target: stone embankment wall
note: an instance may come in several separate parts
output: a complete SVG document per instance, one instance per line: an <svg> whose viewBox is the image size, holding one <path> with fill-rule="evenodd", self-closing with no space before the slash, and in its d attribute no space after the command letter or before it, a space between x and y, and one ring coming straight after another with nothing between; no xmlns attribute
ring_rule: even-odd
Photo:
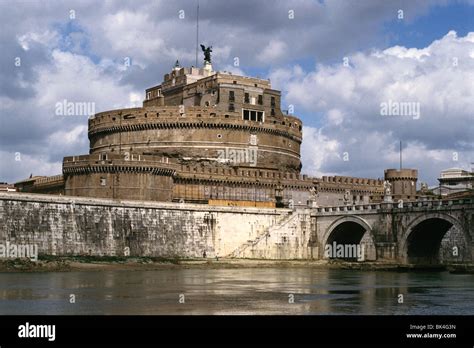
<svg viewBox="0 0 474 348"><path fill-rule="evenodd" d="M324 259L324 249L331 239L337 238L338 244L362 243L364 247L364 260L369 261L412 263L426 262L471 262L474 251L473 207L472 200L439 202L419 202L403 208L388 208L391 204L332 207L285 209L246 207L236 207L141 201L127 201L92 198L20 193L0 193L0 244L37 245L40 254L55 255L118 255L194 258L219 256L223 257L277 259ZM441 249L435 242L438 237ZM359 235L360 241L353 235ZM454 246L458 252L454 255Z"/></svg>
<svg viewBox="0 0 474 348"><path fill-rule="evenodd" d="M57 255L125 255L128 250L131 255L165 257L202 257L205 251L207 257L222 256L237 256L235 251L250 241L254 241L273 228L286 221L291 214L292 210L282 209L226 207L172 203L127 201L31 194L0 193L0 243L36 244L40 254ZM285 249L269 247L262 257L279 258L274 253L291 258L295 256L306 257L306 251L295 250L294 245L287 245L295 252L289 254L281 251ZM297 232L294 226L280 233L296 236ZM304 243L298 243L304 249Z"/></svg>

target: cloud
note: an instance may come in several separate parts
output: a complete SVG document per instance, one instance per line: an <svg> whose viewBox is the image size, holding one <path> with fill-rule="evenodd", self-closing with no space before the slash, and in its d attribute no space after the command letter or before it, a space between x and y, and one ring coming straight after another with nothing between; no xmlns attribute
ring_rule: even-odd
<svg viewBox="0 0 474 348"><path fill-rule="evenodd" d="M333 173L319 171L324 165L324 164L332 159L341 157L339 155L341 144L335 139L330 139L324 135L322 133L321 129L317 129L312 127L303 126L304 141L302 147L302 161L304 165L304 172L311 173L316 176L328 175Z"/></svg>
<svg viewBox="0 0 474 348"><path fill-rule="evenodd" d="M160 36L156 35L159 31L159 25L151 19L148 13L133 12L128 10L119 12L112 14L106 15L101 22L102 28L104 35L105 42L109 44L114 52L126 56L139 51L139 55L135 55L146 60L151 60L158 55L165 49L164 44L164 40Z"/></svg>
<svg viewBox="0 0 474 348"><path fill-rule="evenodd" d="M213 65L215 70L227 70L237 74L263 75L270 68L273 87L280 87L288 101L295 105L297 111L314 112L327 124L323 126L310 122L305 133L327 153L310 156L311 147L303 144L303 165L316 173L337 172L350 172L349 163L357 158L355 132L364 129L363 135L378 134L391 140L405 135L410 147L418 140L417 150L446 156L454 149L459 149L461 157L473 146L466 137L469 127L462 129L449 120L440 118L441 111L464 122L471 95L466 88L467 74L462 88L457 88L460 71L466 72L474 56L469 37L459 38L453 33L423 51L399 46L385 49L385 24L396 21L397 11L402 8L407 22L414 21L435 6L444 5L444 0L430 2L405 0L387 2L367 0L354 2L344 0L322 1L296 0L282 1L264 0L228 1L200 0L200 43L213 46ZM0 150L3 161L0 170L0 180L15 181L31 174L57 174L63 155L87 153L86 117L59 117L54 114L54 105L63 100L95 103L96 111L140 105L144 89L159 83L178 58L183 66L195 65L196 2L184 0L173 1L155 0L139 2L86 0L65 2L53 1L18 3L7 1L0 2L0 43L2 47L0 79ZM399 119L370 118L379 111L373 101L407 99L414 95L420 100L422 116L416 128ZM358 173L365 175L373 174L383 162L352 167ZM341 61L344 56L350 57L350 67L343 69L326 62ZM457 69L446 67L452 76L439 69L443 61L448 65L455 57L459 63ZM445 145L436 148L438 128L444 128ZM319 62L313 73L301 61ZM343 151L349 151L351 161L340 163ZM367 47L381 47L377 52L365 53ZM22 154L21 164L14 159L16 151ZM21 66L15 66L15 58L21 58ZM234 66L235 58L239 59L239 66ZM454 99L460 103L455 105L449 101ZM453 47L446 48L447 39Z"/></svg>
<svg viewBox="0 0 474 348"><path fill-rule="evenodd" d="M309 168L313 173L338 172L350 175L380 176L384 168L398 166L398 140L405 142L404 157L406 166L421 168L421 178L433 184L441 169L455 166L468 167L473 160L474 108L474 60L470 54L474 49L474 32L460 38L452 31L423 49L394 46L381 51L359 52L349 56L348 64L317 65L314 71L304 72L297 66L290 69L278 69L270 74L271 80L286 88L286 102L295 105L295 109L306 115L317 114L321 119L306 117L307 128L304 137L303 158L310 158L323 145L321 150L333 153L312 162ZM383 116L380 109L383 103L397 104L410 103L419 107L421 114ZM343 151L348 151L350 160L345 162L340 158ZM327 144L338 144L328 148Z"/></svg>
<svg viewBox="0 0 474 348"><path fill-rule="evenodd" d="M266 45L260 54L259 53L258 59L263 62L274 62L279 60L283 57L284 57L287 50L287 46L285 42L278 40L272 40L268 43L267 47Z"/></svg>
<svg viewBox="0 0 474 348"><path fill-rule="evenodd" d="M13 182L28 178L31 174L36 175L40 175L46 173L53 175L62 173L62 167L61 162L50 162L47 156L33 156L26 154L17 153L12 153L0 150L0 160L2 164L0 168L0 182ZM10 179L14 177L14 181Z"/></svg>
<svg viewBox="0 0 474 348"><path fill-rule="evenodd" d="M50 64L38 66L35 71L37 78L31 87L37 97L33 99L26 99L20 102L7 97L1 97L2 102L1 111L0 144L2 152L2 165L0 169L0 181L12 181L21 179L32 173L36 175L48 175L61 173L61 163L64 156L88 153L87 122L87 115L79 115L69 116L56 114L56 104L65 102L94 104L96 112L110 109L140 106L143 99L143 92L135 90L132 86L119 84L121 76L119 67L108 64L94 63L89 57L53 49L50 53L51 59ZM22 161L16 160L19 152Z"/></svg>

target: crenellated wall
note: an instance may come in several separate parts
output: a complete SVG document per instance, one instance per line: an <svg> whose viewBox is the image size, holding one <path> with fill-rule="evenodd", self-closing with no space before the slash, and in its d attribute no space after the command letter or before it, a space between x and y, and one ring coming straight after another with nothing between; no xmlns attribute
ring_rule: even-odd
<svg viewBox="0 0 474 348"><path fill-rule="evenodd" d="M182 162L188 160L219 159L221 151L228 149L236 151L247 151L254 146L258 155L254 163L239 162L239 165L250 165L278 170L299 171L300 167L300 145L302 140L301 121L291 116L282 117L281 121L273 121L261 123L243 120L241 114L229 112L223 113L214 108L166 106L159 108L126 109L100 113L93 118L89 120L89 134L91 153L110 152L117 153L130 152L128 153L155 154L175 158Z"/></svg>

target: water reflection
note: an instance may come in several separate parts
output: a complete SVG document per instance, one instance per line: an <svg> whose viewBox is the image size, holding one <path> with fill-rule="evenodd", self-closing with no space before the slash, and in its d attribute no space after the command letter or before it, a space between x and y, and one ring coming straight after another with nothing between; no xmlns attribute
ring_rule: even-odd
<svg viewBox="0 0 474 348"><path fill-rule="evenodd" d="M446 272L415 273L371 272L300 268L266 269L239 269L215 270L193 269L149 271L124 271L45 273L32 274L14 273L0 274L0 314L299 314L473 314L474 275L452 275ZM71 293L76 296L76 304L69 303ZM398 302L399 294L403 295L403 303ZM179 303L180 295L184 295L184 303Z"/></svg>

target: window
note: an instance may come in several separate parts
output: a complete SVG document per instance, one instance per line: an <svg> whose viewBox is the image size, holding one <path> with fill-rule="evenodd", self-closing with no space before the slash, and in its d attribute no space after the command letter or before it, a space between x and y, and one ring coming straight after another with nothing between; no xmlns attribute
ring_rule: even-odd
<svg viewBox="0 0 474 348"><path fill-rule="evenodd" d="M249 93L245 93L244 98L244 103L248 103L250 102Z"/></svg>
<svg viewBox="0 0 474 348"><path fill-rule="evenodd" d="M106 186L106 178L105 177L101 177L100 180L100 185L102 186Z"/></svg>
<svg viewBox="0 0 474 348"><path fill-rule="evenodd" d="M255 111L250 111L250 117L251 121L256 121L257 119L257 112Z"/></svg>
<svg viewBox="0 0 474 348"><path fill-rule="evenodd" d="M243 109L243 120L258 122L264 122L264 112L262 111L251 110Z"/></svg>
<svg viewBox="0 0 474 348"><path fill-rule="evenodd" d="M259 105L263 105L263 96L262 95L258 95L258 103Z"/></svg>
<svg viewBox="0 0 474 348"><path fill-rule="evenodd" d="M275 97L272 96L271 99L271 107L275 107L276 103L275 105Z"/></svg>
<svg viewBox="0 0 474 348"><path fill-rule="evenodd" d="M234 91L229 91L229 101L235 101L235 98Z"/></svg>
<svg viewBox="0 0 474 348"><path fill-rule="evenodd" d="M232 111L231 112L235 111L235 108L233 103L230 103L228 107L228 111Z"/></svg>
<svg viewBox="0 0 474 348"><path fill-rule="evenodd" d="M147 100L151 99L151 92L147 92L146 100L147 98Z"/></svg>
<svg viewBox="0 0 474 348"><path fill-rule="evenodd" d="M105 153L101 153L99 157L99 159L103 161L106 160L107 160L107 154Z"/></svg>
<svg viewBox="0 0 474 348"><path fill-rule="evenodd" d="M271 111L271 116L275 116L275 109L272 108Z"/></svg>
<svg viewBox="0 0 474 348"><path fill-rule="evenodd" d="M250 120L250 114L249 110L245 110L244 108L243 113L243 119L246 120Z"/></svg>

